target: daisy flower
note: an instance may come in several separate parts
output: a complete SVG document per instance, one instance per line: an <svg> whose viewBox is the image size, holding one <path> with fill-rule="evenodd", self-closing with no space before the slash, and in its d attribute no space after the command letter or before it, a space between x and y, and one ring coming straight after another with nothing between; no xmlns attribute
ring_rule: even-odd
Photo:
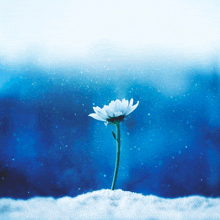
<svg viewBox="0 0 220 220"><path fill-rule="evenodd" d="M121 102L118 98L116 101L111 101L109 105L104 105L103 109L97 106L98 107L93 107L95 113L92 113L88 115L91 117L92 117L97 120L104 121L106 124L109 123L114 125L119 124L123 121L125 117L135 110L139 104L139 100L134 106L133 103L133 98L129 101L124 99L123 98Z"/></svg>
<svg viewBox="0 0 220 220"><path fill-rule="evenodd" d="M120 124L124 119L124 118L136 109L139 104L139 100L134 106L133 103L133 99L130 100L130 103L128 100L122 99L122 101L118 100L112 101L111 101L109 105L104 105L103 109L97 106L98 107L93 107L93 108L95 112L88 115L92 117L97 120L104 121L106 125L109 123L116 126L116 134L112 131L113 136L116 141L116 157L115 168L111 189L113 190L115 189L116 181L118 173L119 168L120 154L120 147L121 143L120 136Z"/></svg>

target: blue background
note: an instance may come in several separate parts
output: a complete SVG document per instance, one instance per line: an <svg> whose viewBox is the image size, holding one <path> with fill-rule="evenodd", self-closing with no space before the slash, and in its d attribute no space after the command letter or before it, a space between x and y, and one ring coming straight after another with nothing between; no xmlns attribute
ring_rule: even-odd
<svg viewBox="0 0 220 220"><path fill-rule="evenodd" d="M110 188L114 170L116 148L112 133L115 127L111 125L105 126L103 122L95 120L87 115L93 112L92 106L102 106L114 99L134 98L134 103L140 102L138 107L121 125L122 145L120 166L116 188L146 194L152 194L165 197L175 197L191 195L220 196L220 85L219 70L215 64L207 66L188 64L184 67L174 60L169 66L159 63L148 63L144 60L106 61L95 63L67 64L59 67L39 66L33 64L23 65L13 68L5 64L0 66L0 78L1 82L0 97L0 197L27 198L38 196L75 196L89 191Z"/></svg>

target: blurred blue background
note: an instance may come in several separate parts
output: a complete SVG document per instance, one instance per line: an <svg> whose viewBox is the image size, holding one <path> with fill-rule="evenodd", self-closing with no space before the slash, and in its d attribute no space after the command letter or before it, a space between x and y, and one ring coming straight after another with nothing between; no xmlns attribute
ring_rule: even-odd
<svg viewBox="0 0 220 220"><path fill-rule="evenodd" d="M110 132L116 128L110 125L106 126L101 122L88 117L88 114L93 112L92 106L102 106L117 98L134 98L135 103L139 100L140 104L121 126L122 130L122 145L121 160L117 188L145 194L155 194L160 196L171 197L198 194L209 196L219 196L220 188L220 123L219 112L220 108L219 79L219 71L213 66L208 71L191 67L184 73L184 77L176 90L172 91L162 88L166 82L165 78L157 87L153 82L149 82L148 76L159 74L159 78L164 77L161 72L149 66L144 62L138 64L130 62L118 66L114 63L108 64L105 68L100 64L96 64L95 68L84 65L73 68L45 71L47 70L28 67L20 70L1 69L1 75L14 74L5 83L1 89L0 141L1 145L0 195L6 197L19 197L24 198L38 195L45 196L60 196L69 195L74 196L88 191L106 188L110 188L115 162L115 142Z"/></svg>
<svg viewBox="0 0 220 220"><path fill-rule="evenodd" d="M1 20L0 45L0 189L0 197L27 198L38 196L75 196L89 191L110 188L113 176L116 150L115 142L111 132L116 128L87 116L93 112L92 106L103 106L113 100L134 98L134 103L140 102L138 107L125 121L121 126L122 144L120 165L116 188L146 194L152 194L165 197L175 197L191 195L220 196L220 81L219 62L220 28L219 1L169 1L165 3L160 0L154 2L146 1L116 1L105 3L100 1L79 3L75 1L20 1L8 0L3 2L0 11Z"/></svg>

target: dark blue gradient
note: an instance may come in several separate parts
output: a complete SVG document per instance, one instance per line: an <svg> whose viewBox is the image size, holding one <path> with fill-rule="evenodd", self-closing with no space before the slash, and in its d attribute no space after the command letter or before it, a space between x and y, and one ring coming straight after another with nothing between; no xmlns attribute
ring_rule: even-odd
<svg viewBox="0 0 220 220"><path fill-rule="evenodd" d="M129 63L117 63L107 70L100 66L83 65L79 67L45 68L32 67L16 69L1 67L0 74L4 81L0 90L0 197L27 198L38 196L74 196L90 191L106 188L110 188L113 175L115 159L115 142L112 136L112 131L116 128L111 125L106 126L101 122L87 116L94 111L91 107L107 104L112 100L126 98L134 98L134 103L140 101L138 108L130 115L121 126L122 140L121 160L116 188L146 194L152 194L165 197L175 197L191 195L220 196L220 80L218 71L214 68L207 70L192 68L184 73L186 89L182 89L180 85L175 85L176 90L171 91L167 88L163 90L163 68L158 72L147 72L150 68L144 63L133 64ZM177 83L174 78L170 85Z"/></svg>

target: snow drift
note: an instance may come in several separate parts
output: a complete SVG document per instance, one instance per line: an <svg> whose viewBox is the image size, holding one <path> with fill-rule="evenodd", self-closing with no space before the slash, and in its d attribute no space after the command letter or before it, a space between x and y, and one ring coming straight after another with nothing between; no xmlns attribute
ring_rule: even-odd
<svg viewBox="0 0 220 220"><path fill-rule="evenodd" d="M24 220L41 219L45 220L50 219L84 219L100 219L104 220L125 219L165 220L167 219L184 220L207 219L215 220L220 219L220 198L208 198L200 196L194 196L171 199L166 199L151 195L145 196L140 194L119 190L111 191L113 190L101 190L80 195L74 198L66 197L55 199L51 197L43 198L45 197L37 197L26 200L16 200L8 198L4 198L0 199L0 219L9 220L20 219Z"/></svg>

